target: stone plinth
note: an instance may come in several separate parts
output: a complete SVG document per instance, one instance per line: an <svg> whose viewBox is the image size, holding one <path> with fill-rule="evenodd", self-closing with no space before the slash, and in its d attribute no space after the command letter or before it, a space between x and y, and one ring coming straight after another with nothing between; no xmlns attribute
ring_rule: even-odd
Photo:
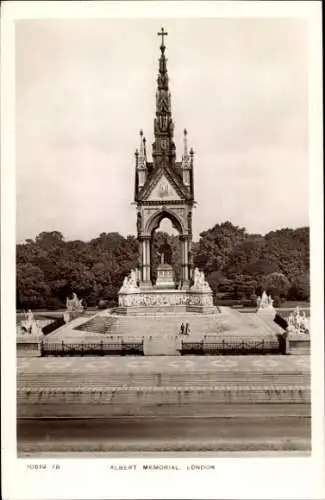
<svg viewBox="0 0 325 500"><path fill-rule="evenodd" d="M23 334L25 335L17 335L16 341L17 357L37 357L41 356L41 346L43 338L43 335Z"/></svg>
<svg viewBox="0 0 325 500"><path fill-rule="evenodd" d="M163 289L175 289L175 280L174 271L171 265L167 264L168 263L164 263L159 265L157 269L157 273L156 288Z"/></svg>
<svg viewBox="0 0 325 500"><path fill-rule="evenodd" d="M290 354L298 355L305 354L310 354L310 335L308 334L297 334L289 332L288 338L288 342L289 350Z"/></svg>
<svg viewBox="0 0 325 500"><path fill-rule="evenodd" d="M213 297L211 291L192 291L168 289L159 289L153 288L150 290L140 290L140 289L130 293L119 293L119 306L121 313L128 314L143 308L164 309L175 308L186 311L194 312L217 313L218 309L213 304Z"/></svg>

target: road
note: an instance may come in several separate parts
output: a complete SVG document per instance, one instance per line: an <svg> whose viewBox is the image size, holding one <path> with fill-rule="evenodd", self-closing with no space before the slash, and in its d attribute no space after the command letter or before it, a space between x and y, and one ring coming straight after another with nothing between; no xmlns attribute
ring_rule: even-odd
<svg viewBox="0 0 325 500"><path fill-rule="evenodd" d="M234 418L217 417L213 418L177 418L171 417L165 418L123 417L104 419L47 419L43 420L33 419L19 420L18 425L18 449L25 454L41 452L75 452L154 451L186 451L190 450L201 451L215 451L288 450L308 450L310 445L310 419L302 416L238 416Z"/></svg>

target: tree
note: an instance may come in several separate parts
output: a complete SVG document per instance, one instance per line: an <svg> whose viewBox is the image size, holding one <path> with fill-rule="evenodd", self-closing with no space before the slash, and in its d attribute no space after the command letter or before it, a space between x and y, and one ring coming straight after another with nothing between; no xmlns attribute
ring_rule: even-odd
<svg viewBox="0 0 325 500"><path fill-rule="evenodd" d="M89 242L75 241L65 242L62 234L58 231L49 232L43 232L33 240L29 240L24 244L17 245L17 305L24 308L59 307L65 307L66 297L74 291L89 305L96 305L100 299L116 300L118 291L126 274L133 268L137 267L138 253L138 242L132 235L125 238L117 233L104 233Z"/></svg>
<svg viewBox="0 0 325 500"><path fill-rule="evenodd" d="M64 239L62 233L58 231L54 231L50 232L43 232L38 235L35 240L36 244L40 246L43 246L47 248L54 246L56 246L64 242Z"/></svg>
<svg viewBox="0 0 325 500"><path fill-rule="evenodd" d="M233 278L239 275L259 276L261 272L260 264L263 254L264 240L262 236L247 236L243 241L239 241L235 246L231 255L229 258L227 263L224 267L224 271L226 275Z"/></svg>
<svg viewBox="0 0 325 500"><path fill-rule="evenodd" d="M305 227L294 230L286 228L268 233L264 238L265 242L265 255L279 267L275 270L283 274L292 282L296 281L300 276L309 271L309 227Z"/></svg>
<svg viewBox="0 0 325 500"><path fill-rule="evenodd" d="M262 283L264 288L266 292L274 297L278 297L283 298L287 297L290 286L290 281L281 273L275 272L268 275L264 278Z"/></svg>
<svg viewBox="0 0 325 500"><path fill-rule="evenodd" d="M42 270L30 263L20 264L17 267L16 280L18 308L25 308L27 309L32 308L45 307L50 296L50 288L47 283L44 282L44 274Z"/></svg>
<svg viewBox="0 0 325 500"><path fill-rule="evenodd" d="M288 293L288 299L305 301L310 299L310 284L309 273L305 272L294 281L291 286Z"/></svg>
<svg viewBox="0 0 325 500"><path fill-rule="evenodd" d="M194 256L194 265L207 274L214 272L212 271L223 269L228 263L237 244L242 241L247 237L246 230L235 225L228 221L221 224L216 224L213 228L203 232L200 235L200 240Z"/></svg>
<svg viewBox="0 0 325 500"><path fill-rule="evenodd" d="M28 239L25 243L16 245L17 279L17 307L22 308L54 308L65 307L66 298L74 290L89 306L97 305L100 300L116 303L118 291L122 284L124 277L129 274L130 270L139 266L139 247L137 239L133 236L124 237L117 232L103 233L87 242L76 240L67 242L59 231L40 233L34 240ZM199 242L193 242L191 254L194 265L203 271L216 297L231 299L249 299L254 293L259 295L265 286L275 298L279 293L283 298L287 295L293 300L307 300L309 296L309 229L305 227L294 230L287 228L270 232L264 236L247 233L245 229L234 225L228 221L217 225L201 233ZM172 250L172 264L178 281L181 274L180 246L178 237L157 231L154 236L152 246L153 276L158 263L158 249L166 239Z"/></svg>

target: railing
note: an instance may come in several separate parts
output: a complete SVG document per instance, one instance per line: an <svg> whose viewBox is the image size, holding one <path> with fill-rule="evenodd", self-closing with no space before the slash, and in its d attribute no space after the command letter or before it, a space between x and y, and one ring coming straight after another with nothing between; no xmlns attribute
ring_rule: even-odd
<svg viewBox="0 0 325 500"><path fill-rule="evenodd" d="M41 356L93 356L116 355L144 355L143 342L144 341L128 343L122 341L117 343L106 343L102 342L98 343L67 343L63 342L59 343L49 343L43 342L41 346Z"/></svg>
<svg viewBox="0 0 325 500"><path fill-rule="evenodd" d="M239 355L262 354L285 354L286 350L282 342L278 340L264 339L258 340L247 339L243 340L223 340L212 342L208 342L204 341L196 342L182 341L180 351L181 355L187 355L191 354L202 355Z"/></svg>

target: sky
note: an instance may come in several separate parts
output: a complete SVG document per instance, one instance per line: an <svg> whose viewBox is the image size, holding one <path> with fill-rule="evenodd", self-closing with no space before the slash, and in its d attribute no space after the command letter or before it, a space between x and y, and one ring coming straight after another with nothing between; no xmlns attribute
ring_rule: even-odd
<svg viewBox="0 0 325 500"><path fill-rule="evenodd" d="M195 150L194 168L196 209L193 214L193 235L196 240L200 232L228 220L252 233L264 233L284 227L308 226L308 83L307 32L303 19L277 18L272 19L234 18L195 19L119 19L21 20L16 22L16 157L17 241L33 238L42 231L60 230L66 239L90 240L103 232L117 231L123 235L136 234L136 212L133 204L135 164L134 153L139 146L139 130L143 129L147 142L149 157L151 153L160 39L157 34L162 25L168 33L165 42L172 103L177 160L181 159L183 144L183 129L187 128L189 146Z"/></svg>

